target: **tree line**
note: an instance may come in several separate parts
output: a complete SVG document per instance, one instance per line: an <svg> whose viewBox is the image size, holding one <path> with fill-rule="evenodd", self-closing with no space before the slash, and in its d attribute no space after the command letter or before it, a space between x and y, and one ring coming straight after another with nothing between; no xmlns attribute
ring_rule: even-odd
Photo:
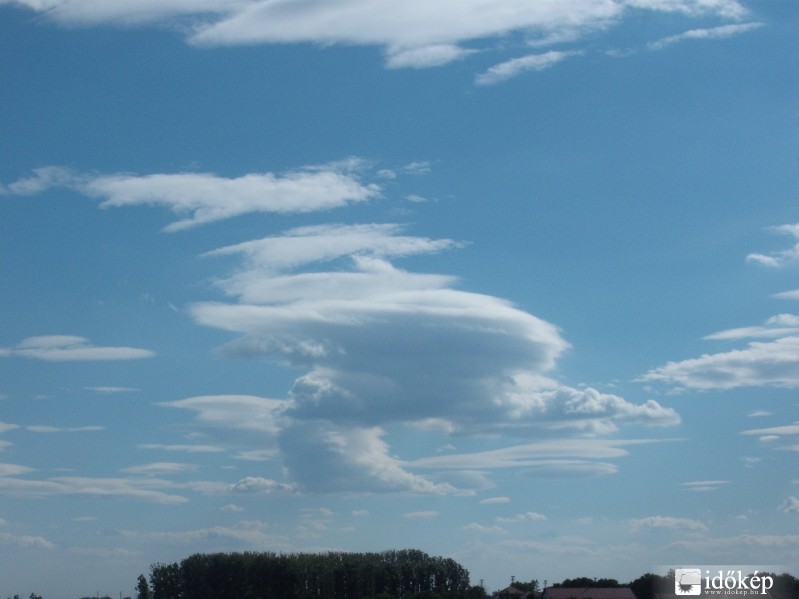
<svg viewBox="0 0 799 599"><path fill-rule="evenodd" d="M411 599L480 599L486 595L481 587L469 587L469 573L465 568L450 558L431 556L421 551L412 550L390 550L378 553L347 553L343 552L280 554L265 552L194 554L178 563L152 565L149 580L140 574L137 585L138 599Z"/></svg>

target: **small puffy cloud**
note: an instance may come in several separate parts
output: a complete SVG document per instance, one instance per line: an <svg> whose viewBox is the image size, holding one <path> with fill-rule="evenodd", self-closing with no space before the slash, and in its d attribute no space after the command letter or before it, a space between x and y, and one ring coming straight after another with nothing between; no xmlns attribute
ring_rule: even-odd
<svg viewBox="0 0 799 599"><path fill-rule="evenodd" d="M780 504L779 510L785 513L799 513L799 498L793 496L789 496L785 501Z"/></svg>
<svg viewBox="0 0 799 599"><path fill-rule="evenodd" d="M799 289L795 290L792 290L778 293L773 296L778 299L799 300Z"/></svg>
<svg viewBox="0 0 799 599"><path fill-rule="evenodd" d="M258 494L291 493L295 490L293 486L270 479L259 477L245 477L231 486L230 490L235 493Z"/></svg>
<svg viewBox="0 0 799 599"><path fill-rule="evenodd" d="M757 22L724 25L710 28L694 29L675 35L662 38L647 45L648 49L653 50L659 50L671 45L677 43L687 40L708 40L725 39L760 28L764 24Z"/></svg>
<svg viewBox="0 0 799 599"><path fill-rule="evenodd" d="M89 340L83 337L67 335L49 335L26 338L13 348L0 348L0 356L14 356L47 361L85 361L128 360L154 357L155 353L149 350L127 347L106 347L92 345Z"/></svg>
<svg viewBox="0 0 799 599"><path fill-rule="evenodd" d="M219 509L225 512L232 513L236 513L245 512L244 508L238 505L234 504L226 504Z"/></svg>
<svg viewBox="0 0 799 599"><path fill-rule="evenodd" d="M761 264L771 267L781 267L790 264L799 260L799 242L792 247L786 250L772 252L768 254L756 253L752 253L747 256L747 261ZM799 223L776 226L768 228L770 231L779 234L790 235L795 239L799 240Z"/></svg>
<svg viewBox="0 0 799 599"><path fill-rule="evenodd" d="M13 430L19 429L21 427L20 426L16 424L1 422L0 420L0 434Z"/></svg>
<svg viewBox="0 0 799 599"><path fill-rule="evenodd" d="M660 528L673 529L682 532L702 532L707 530L707 526L703 523L697 520L664 516L651 516L643 518L630 520L631 527L635 530L640 530L650 528Z"/></svg>
<svg viewBox="0 0 799 599"><path fill-rule="evenodd" d="M177 214L188 216L167 226L164 231L172 232L252 213L305 213L333 209L354 202L363 202L379 195L380 189L376 184L362 184L355 172L348 170L354 163L347 162L317 167L310 167L277 175L270 173L251 173L230 179L211 173L159 173L147 175L120 174L104 175L69 174L64 168L52 167L35 170L33 176L11 184L7 187L12 193L29 195L42 192L51 187L68 187L86 196L100 200L101 208L146 205L162 206Z"/></svg>
<svg viewBox="0 0 799 599"><path fill-rule="evenodd" d="M549 68L569 57L580 54L579 52L553 51L545 53L523 56L495 65L476 77L475 83L480 86L488 86L503 82L520 74L527 71L541 71Z"/></svg>

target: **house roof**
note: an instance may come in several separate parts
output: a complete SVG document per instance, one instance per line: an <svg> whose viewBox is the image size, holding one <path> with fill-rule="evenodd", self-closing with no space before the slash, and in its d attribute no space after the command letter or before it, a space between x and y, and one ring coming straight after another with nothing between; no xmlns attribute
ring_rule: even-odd
<svg viewBox="0 0 799 599"><path fill-rule="evenodd" d="M626 587L611 588L603 587L582 587L578 588L556 587L548 587L543 594L543 599L637 599L630 588Z"/></svg>

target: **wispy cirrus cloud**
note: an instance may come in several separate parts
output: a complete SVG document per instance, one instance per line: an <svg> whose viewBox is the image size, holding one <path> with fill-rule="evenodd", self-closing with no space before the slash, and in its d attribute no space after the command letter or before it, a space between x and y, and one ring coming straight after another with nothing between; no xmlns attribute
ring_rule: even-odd
<svg viewBox="0 0 799 599"><path fill-rule="evenodd" d="M782 267L799 260L799 241L794 246L786 250L773 251L767 254L759 253L751 253L746 257L747 261L756 263L775 268ZM790 235L795 239L799 240L799 222L792 224L787 224L771 227L767 230L777 234ZM782 297L788 297L784 293Z"/></svg>
<svg viewBox="0 0 799 599"><path fill-rule="evenodd" d="M549 68L571 56L578 56L581 52L571 51L557 51L553 50L545 53L522 56L493 66L476 77L475 82L478 86L485 86L494 85L517 76L526 71L541 71Z"/></svg>
<svg viewBox="0 0 799 599"><path fill-rule="evenodd" d="M0 357L21 357L46 361L92 361L115 360L128 360L154 357L155 353L149 350L129 347L98 346L92 345L88 339L79 336L65 335L46 335L26 338L12 348L0 348Z"/></svg>
<svg viewBox="0 0 799 599"><path fill-rule="evenodd" d="M757 29L765 24L758 22L749 22L724 25L708 28L694 29L678 34L662 38L646 45L649 50L659 50L671 45L687 40L708 40L725 39Z"/></svg>
<svg viewBox="0 0 799 599"><path fill-rule="evenodd" d="M165 492L163 489L171 487L171 482L153 478L103 478L81 477L52 477L41 480L26 478L17 478L18 475L31 473L33 469L5 464L6 468L0 467L0 494L25 497L42 497L66 495L72 495L96 497L111 497L124 498L164 504L181 504L188 501L186 497Z"/></svg>
<svg viewBox="0 0 799 599"><path fill-rule="evenodd" d="M165 231L174 232L251 213L306 213L333 209L355 202L362 202L378 196L381 189L375 184L361 182L357 174L362 164L356 159L326 165L309 167L277 175L272 173L251 173L231 178L209 173L161 173L142 175L122 173L103 175L75 173L62 167L45 167L35 170L33 175L8 185L6 190L15 195L35 195L55 187L66 187L91 198L98 199L102 208L147 205L162 206L177 214L188 216L165 227Z"/></svg>

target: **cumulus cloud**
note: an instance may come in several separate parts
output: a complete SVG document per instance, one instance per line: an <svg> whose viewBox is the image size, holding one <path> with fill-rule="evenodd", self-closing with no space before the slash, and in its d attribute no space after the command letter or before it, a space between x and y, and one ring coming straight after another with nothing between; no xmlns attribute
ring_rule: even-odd
<svg viewBox="0 0 799 599"><path fill-rule="evenodd" d="M703 40L726 39L762 27L764 23L754 22L746 23L732 24L709 28L694 29L675 35L662 38L647 45L650 50L658 50L681 41L703 39Z"/></svg>
<svg viewBox="0 0 799 599"><path fill-rule="evenodd" d="M362 183L356 173L361 163L357 159L320 166L314 166L277 175L272 173L250 173L237 177L229 178L210 173L161 173L142 175L122 173L107 175L91 175L75 173L61 167L46 167L35 170L33 175L8 185L9 192L20 195L29 195L41 193L52 187L67 187L91 198L98 199L102 208L147 205L162 206L177 214L188 216L165 227L165 231L172 232L252 213L307 213L332 209L356 202L363 202L379 195L381 189L375 184Z"/></svg>
<svg viewBox="0 0 799 599"><path fill-rule="evenodd" d="M785 501L780 504L779 510L785 513L799 513L799 498L793 496L789 496Z"/></svg>
<svg viewBox="0 0 799 599"><path fill-rule="evenodd" d="M747 257L747 261L761 264L771 267L781 267L799 260L799 241L794 246L786 250L776 251L767 254L757 253L750 253ZM790 235L795 239L799 240L799 223L794 223L770 227L769 231L778 234Z"/></svg>
<svg viewBox="0 0 799 599"><path fill-rule="evenodd" d="M14 356L47 361L85 361L128 360L154 357L155 353L149 350L127 347L108 347L92 345L89 340L83 337L67 335L50 335L26 338L14 347L10 348L0 348L0 356Z"/></svg>
<svg viewBox="0 0 799 599"><path fill-rule="evenodd" d="M690 17L701 16L740 20L748 13L739 0L612 0L601 2L590 0L519 2L515 0L498 0L488 3L478 0L448 0L431 3L424 0L345 0L337 2L301 3L285 1L265 2L261 0L118 0L114 2L98 3L91 0L0 0L1 3L23 6L42 13L55 22L71 25L89 25L101 23L136 24L179 21L183 23L180 31L188 31L188 40L191 44L210 46L245 44L315 43L324 46L335 44L374 46L383 48L388 68L440 66L462 58L473 50L466 45L483 40L495 40L513 33L525 35L535 42L573 40L580 34L605 29L621 21L631 9L680 14Z"/></svg>
<svg viewBox="0 0 799 599"><path fill-rule="evenodd" d="M569 57L580 54L579 52L575 52L553 51L555 50L540 54L529 55L512 59L508 61L492 66L486 71L478 75L475 80L476 84L482 86L493 85L505 81L518 75L526 71L540 71L551 67Z"/></svg>
<svg viewBox="0 0 799 599"><path fill-rule="evenodd" d="M700 521L686 518L680 518L665 516L652 516L643 518L630 520L631 527L635 530L639 530L649 528L661 528L672 529L683 532L701 532L707 530L707 526Z"/></svg>

